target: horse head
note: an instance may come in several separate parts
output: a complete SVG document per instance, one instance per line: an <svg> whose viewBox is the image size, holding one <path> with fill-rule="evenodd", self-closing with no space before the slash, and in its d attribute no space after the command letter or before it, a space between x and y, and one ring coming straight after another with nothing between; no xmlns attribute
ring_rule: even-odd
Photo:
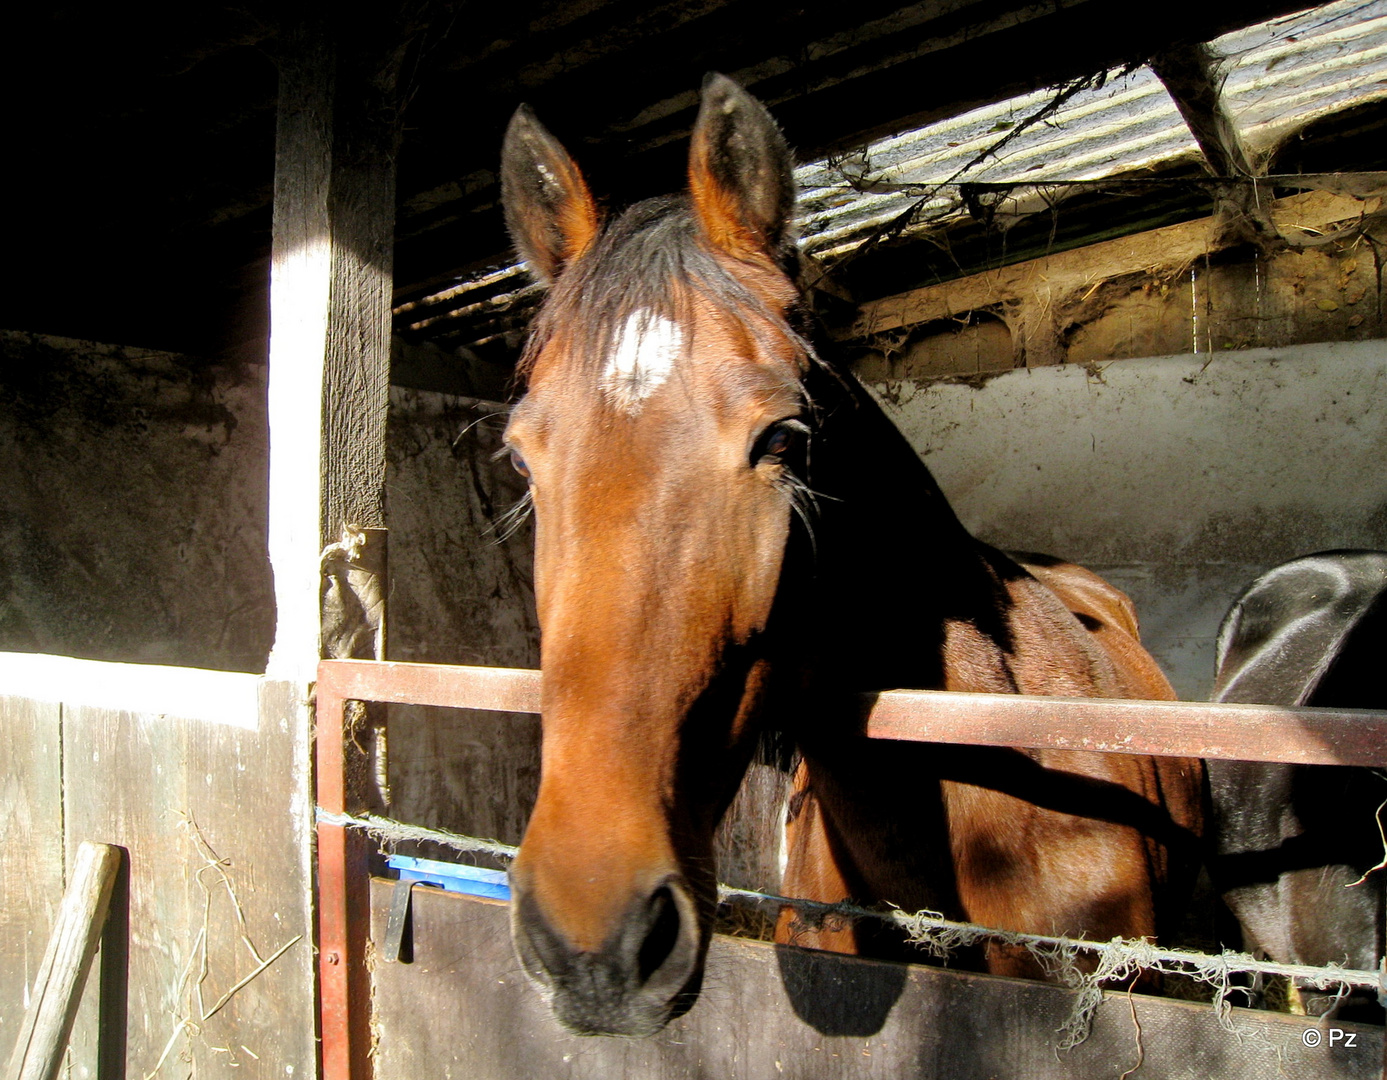
<svg viewBox="0 0 1387 1080"><path fill-rule="evenodd" d="M792 280L794 188L789 150L765 108L724 76L709 76L692 138L686 192L637 204L607 224L574 161L524 106L507 130L501 173L506 219L518 251L549 290L521 362L526 389L505 432L514 465L529 480L536 532L535 588L542 635L543 745L539 795L512 874L512 933L519 957L566 1027L581 1033L647 1035L693 1003L700 984L716 897L713 833L750 760L772 680L776 606L794 512L807 491L798 478L811 431L810 409L802 383L813 354L792 325L798 292Z"/></svg>

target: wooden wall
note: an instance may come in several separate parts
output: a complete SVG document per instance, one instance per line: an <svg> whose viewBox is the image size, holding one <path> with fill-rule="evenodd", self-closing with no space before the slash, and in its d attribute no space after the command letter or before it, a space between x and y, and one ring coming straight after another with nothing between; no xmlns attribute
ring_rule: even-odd
<svg viewBox="0 0 1387 1080"><path fill-rule="evenodd" d="M6 696L0 702L0 808L7 826L0 834L0 1060L7 1060L28 1002L27 988L31 986L41 961L65 886L63 827L61 709L57 704Z"/></svg>
<svg viewBox="0 0 1387 1080"><path fill-rule="evenodd" d="M311 806L308 799L308 711L290 685L222 673L193 673L204 680L208 697L227 695L227 678L250 708L235 724L159 712L157 683L164 668L142 669L151 686L150 710L136 713L83 703L80 698L99 695L100 665L73 660L73 682L81 669L99 676L97 692L62 703L0 697L0 728L7 751L0 762L0 806L10 827L0 834L0 1057L6 1060L64 887L64 873L77 845L84 839L114 844L126 849L129 890L112 901L116 916L129 922L128 982L125 997L126 1076L186 1077L193 1074L282 1080L316 1073L313 927L311 923ZM71 1040L70 1062L74 1077L115 1075L98 1067L98 1028L120 1018L119 980L94 967ZM255 975L211 1016L218 1000L248 976ZM257 975L262 961L290 942L283 954Z"/></svg>
<svg viewBox="0 0 1387 1080"><path fill-rule="evenodd" d="M1058 1051L1058 1030L1070 1014L1073 992L1044 984L852 958L724 938L714 939L703 993L691 1011L653 1038L637 1040L573 1036L560 1029L512 956L505 906L416 888L413 897L413 963L377 963L373 974L378 1022L377 1077L381 1080L463 1075L472 1080L513 1080L518 1077L563 1077L579 1080L639 1077L643 1080L809 1080L993 1080L1113 1080L1131 1069L1144 1080L1283 1077L1287 1080L1363 1080L1380 1075L1382 1029L1336 1025L1357 1035L1354 1046L1305 1046L1302 1035L1317 1022L1284 1015L1233 1010L1235 1033L1222 1030L1207 1004L1108 993L1087 1041L1070 1051ZM373 932L381 941L392 885L378 881L373 898Z"/></svg>

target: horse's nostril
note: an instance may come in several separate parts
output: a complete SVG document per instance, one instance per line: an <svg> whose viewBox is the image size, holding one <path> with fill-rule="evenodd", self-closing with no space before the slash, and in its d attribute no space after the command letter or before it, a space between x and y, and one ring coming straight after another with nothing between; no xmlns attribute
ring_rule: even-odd
<svg viewBox="0 0 1387 1080"><path fill-rule="evenodd" d="M512 933L521 965L546 995L559 1021L576 1034L649 1035L693 1004L701 977L702 943L694 897L678 875L668 873L650 893L639 885L627 892L627 903L608 909L607 932L599 947L592 948L568 935L521 878L512 880L521 887L512 896Z"/></svg>
<svg viewBox="0 0 1387 1080"><path fill-rule="evenodd" d="M527 894L520 897L513 909L513 937L519 946L520 958L529 975L543 985L551 984L554 976L566 973L570 965L570 952L566 944L552 928L532 896Z"/></svg>
<svg viewBox="0 0 1387 1080"><path fill-rule="evenodd" d="M679 910L669 886L661 886L652 896L649 911L649 929L638 955L638 972L640 984L644 984L666 961L680 939L681 921Z"/></svg>

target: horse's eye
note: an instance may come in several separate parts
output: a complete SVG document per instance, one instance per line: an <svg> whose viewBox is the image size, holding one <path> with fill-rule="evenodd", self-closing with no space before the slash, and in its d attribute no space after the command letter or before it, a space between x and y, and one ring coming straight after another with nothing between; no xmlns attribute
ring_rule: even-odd
<svg viewBox="0 0 1387 1080"><path fill-rule="evenodd" d="M774 463L783 457L795 444L798 437L806 431L804 425L795 420L787 420L770 425L758 440L751 456L753 466L763 462Z"/></svg>
<svg viewBox="0 0 1387 1080"><path fill-rule="evenodd" d="M788 450L793 440L793 435L788 429L779 428L773 431L766 443L765 450L766 455L779 456Z"/></svg>
<svg viewBox="0 0 1387 1080"><path fill-rule="evenodd" d="M513 450L510 453L510 459L511 463L517 472L526 479L530 479L531 473L529 468L525 461L517 451Z"/></svg>

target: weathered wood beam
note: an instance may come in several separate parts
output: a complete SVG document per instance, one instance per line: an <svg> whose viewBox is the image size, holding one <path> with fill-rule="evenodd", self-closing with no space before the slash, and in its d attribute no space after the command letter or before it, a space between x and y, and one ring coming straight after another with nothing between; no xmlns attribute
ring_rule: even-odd
<svg viewBox="0 0 1387 1080"><path fill-rule="evenodd" d="M1180 45L1152 56L1149 63L1170 94L1201 150L1213 175L1228 177L1254 175L1257 171L1248 155L1235 124L1223 106L1221 96L1222 79L1218 58L1206 43Z"/></svg>
<svg viewBox="0 0 1387 1080"><path fill-rule="evenodd" d="M1151 272L1190 264L1221 248L1214 219L1205 218L1096 244L909 291L863 304L855 321L833 334L842 341L867 341L876 335L977 310L993 310L1003 313L1026 349L1028 363L1054 363L1059 359L1054 312L1073 297L1089 291L1102 282L1128 274ZM1362 203L1352 198L1313 192L1268 203L1288 231L1310 228L1325 229L1337 222L1358 218L1364 211ZM1002 311L1005 304L1017 309Z"/></svg>
<svg viewBox="0 0 1387 1080"><path fill-rule="evenodd" d="M1215 216L1220 237L1229 244L1250 243L1267 252L1284 244L1269 214L1270 190L1259 191L1256 180L1263 167L1250 156L1241 138L1235 122L1224 107L1221 96L1223 77L1219 59L1207 43L1181 44L1150 57L1149 64L1171 96L1201 150L1211 175L1227 180L1215 187Z"/></svg>
<svg viewBox="0 0 1387 1080"><path fill-rule="evenodd" d="M269 419L271 438L269 547L274 570L278 618L270 671L279 676L310 681L320 650L320 586L323 550L349 532L353 540L339 554L336 581L345 582L350 572L380 579L383 567L385 454L396 156L400 132L399 73L406 40L391 13L332 17L326 8L311 4L283 29L272 254ZM337 641L322 641L325 654L360 654L361 627L346 626ZM364 603L357 614L374 618L372 655L378 652L383 615L378 604Z"/></svg>

